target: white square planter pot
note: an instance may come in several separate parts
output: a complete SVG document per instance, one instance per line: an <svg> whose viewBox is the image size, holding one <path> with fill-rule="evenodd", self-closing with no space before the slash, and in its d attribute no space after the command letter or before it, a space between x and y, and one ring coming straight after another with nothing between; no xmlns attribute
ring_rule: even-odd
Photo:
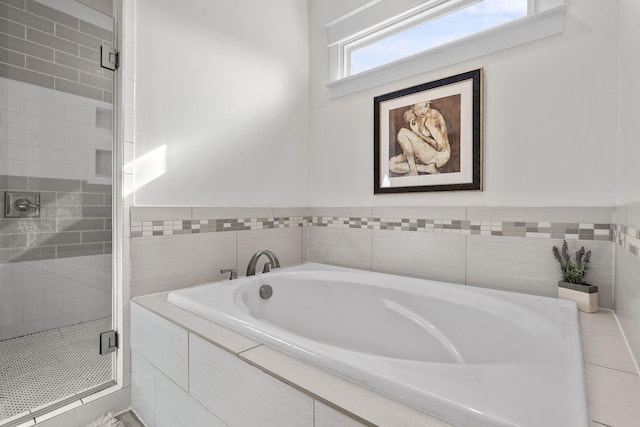
<svg viewBox="0 0 640 427"><path fill-rule="evenodd" d="M595 285L591 285L583 284L585 285L576 284L560 281L558 284L558 298L575 301L579 311L590 313L598 312L598 287Z"/></svg>

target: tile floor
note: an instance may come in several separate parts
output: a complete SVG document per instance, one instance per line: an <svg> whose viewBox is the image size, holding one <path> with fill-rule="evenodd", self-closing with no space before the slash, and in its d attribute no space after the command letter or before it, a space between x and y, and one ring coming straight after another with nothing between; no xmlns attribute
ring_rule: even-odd
<svg viewBox="0 0 640 427"><path fill-rule="evenodd" d="M79 392L107 382L112 379L112 359L110 355L104 356L98 354L98 334L111 328L111 316L100 319L11 339L0 341L0 420L26 413L30 410L75 394Z"/></svg>
<svg viewBox="0 0 640 427"><path fill-rule="evenodd" d="M580 317L586 372L590 412L593 427L609 426L614 427L635 427L640 426L640 378L615 318L612 312L602 310L596 313L580 313Z"/></svg>

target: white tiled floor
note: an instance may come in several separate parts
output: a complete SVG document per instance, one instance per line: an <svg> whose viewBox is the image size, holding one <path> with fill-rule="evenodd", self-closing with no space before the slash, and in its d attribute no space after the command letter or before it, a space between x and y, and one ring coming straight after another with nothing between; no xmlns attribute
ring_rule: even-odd
<svg viewBox="0 0 640 427"><path fill-rule="evenodd" d="M61 399L68 397L92 387L108 382L112 379L112 359L110 355L104 356L99 355L98 340L99 333L111 329L111 316L96 320L16 338L0 341L0 420L27 413L31 410Z"/></svg>
<svg viewBox="0 0 640 427"><path fill-rule="evenodd" d="M640 377L632 360L615 318L612 312L602 310L596 313L580 313L584 354L586 366L590 413L593 426L630 427L640 426Z"/></svg>

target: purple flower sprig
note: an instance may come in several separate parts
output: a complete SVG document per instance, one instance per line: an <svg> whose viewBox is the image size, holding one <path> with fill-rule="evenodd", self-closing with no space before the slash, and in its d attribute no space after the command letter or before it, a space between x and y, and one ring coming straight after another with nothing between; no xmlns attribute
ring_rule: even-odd
<svg viewBox="0 0 640 427"><path fill-rule="evenodd" d="M563 281L576 284L584 284L586 274L590 268L591 251L586 251L584 247L575 252L575 260L572 260L569 251L567 242L564 240L562 245L562 249L560 251L555 245L552 249L552 252L556 260L559 262L562 275Z"/></svg>

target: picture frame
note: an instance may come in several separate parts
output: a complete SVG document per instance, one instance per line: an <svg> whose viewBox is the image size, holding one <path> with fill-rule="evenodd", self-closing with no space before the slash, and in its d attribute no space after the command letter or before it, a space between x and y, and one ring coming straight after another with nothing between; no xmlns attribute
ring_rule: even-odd
<svg viewBox="0 0 640 427"><path fill-rule="evenodd" d="M443 191L482 191L482 68L463 73L378 96L374 98L374 194Z"/></svg>

